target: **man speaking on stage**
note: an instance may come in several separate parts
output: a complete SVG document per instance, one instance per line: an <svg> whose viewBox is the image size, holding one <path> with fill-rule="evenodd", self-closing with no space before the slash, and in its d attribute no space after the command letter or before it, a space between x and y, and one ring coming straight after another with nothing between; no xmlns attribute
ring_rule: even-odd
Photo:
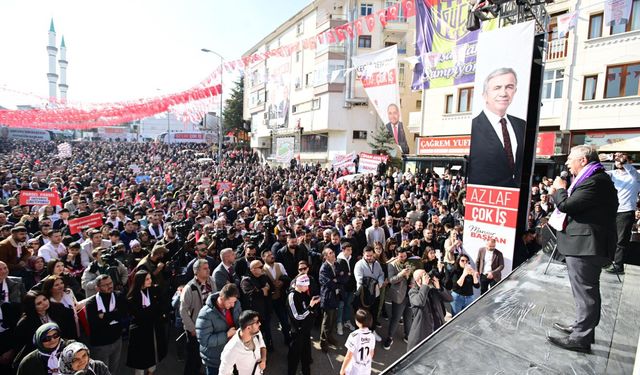
<svg viewBox="0 0 640 375"><path fill-rule="evenodd" d="M557 230L557 241L558 251L565 256L569 279L574 299L576 310L575 320L571 324L554 323L553 328L570 335L562 337L548 336L548 340L553 344L564 349L581 352L590 352L591 346L595 341L595 329L599 322L601 313L600 276L602 267L607 261L607 254L616 247L616 215L618 204L617 192L613 183L598 160L596 150L588 146L581 145L572 148L566 163L570 173L574 176L571 184L567 189L567 181L559 177L555 179L551 190L556 208L548 223Z"/></svg>
<svg viewBox="0 0 640 375"><path fill-rule="evenodd" d="M517 79L516 72L510 68L499 68L490 73L485 79L483 87L484 110L472 120L471 143L468 170L468 184L518 188L521 179L526 122L522 119L507 114L508 109L512 102L517 90Z"/></svg>

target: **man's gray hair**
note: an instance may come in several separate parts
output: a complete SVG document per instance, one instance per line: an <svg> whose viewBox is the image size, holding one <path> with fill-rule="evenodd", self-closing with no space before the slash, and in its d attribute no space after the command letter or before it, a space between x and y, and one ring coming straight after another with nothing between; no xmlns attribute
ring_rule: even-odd
<svg viewBox="0 0 640 375"><path fill-rule="evenodd" d="M233 249L229 248L225 248L220 251L220 259L223 260L224 256L229 253L234 252Z"/></svg>
<svg viewBox="0 0 640 375"><path fill-rule="evenodd" d="M595 147L587 145L579 145L571 148L571 153L576 153L580 157L584 157L586 158L588 163L593 162L599 161L599 158Z"/></svg>
<svg viewBox="0 0 640 375"><path fill-rule="evenodd" d="M193 271L194 275L198 273L200 269L204 264L208 264L208 261L205 259L197 259L192 266Z"/></svg>
<svg viewBox="0 0 640 375"><path fill-rule="evenodd" d="M488 86L488 82L492 79L498 76L506 75L507 74L511 74L514 76L516 85L517 87L517 75L514 69L505 67L502 67L497 69L493 71L485 78L483 88L483 93L486 93Z"/></svg>

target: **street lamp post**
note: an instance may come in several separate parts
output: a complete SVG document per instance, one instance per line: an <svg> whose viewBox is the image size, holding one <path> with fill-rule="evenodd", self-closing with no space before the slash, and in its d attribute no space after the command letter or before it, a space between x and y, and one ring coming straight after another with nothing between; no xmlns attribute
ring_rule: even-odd
<svg viewBox="0 0 640 375"><path fill-rule="evenodd" d="M220 102L218 128L219 126L218 133L218 162L221 163L222 161L222 150L223 128L222 112L223 110L223 103L222 92L220 95ZM201 51L207 53L211 53L215 55L220 58L220 68L221 66L220 75L220 82L221 88L223 87L224 57L215 51L204 48L202 48Z"/></svg>

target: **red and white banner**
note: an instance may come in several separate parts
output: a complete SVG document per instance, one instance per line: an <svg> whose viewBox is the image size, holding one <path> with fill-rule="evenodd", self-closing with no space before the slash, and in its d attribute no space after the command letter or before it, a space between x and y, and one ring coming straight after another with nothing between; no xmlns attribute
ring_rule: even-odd
<svg viewBox="0 0 640 375"><path fill-rule="evenodd" d="M20 191L19 200L19 205L28 205L43 206L47 205L56 206L61 206L61 202L59 194L56 192L34 191L26 190Z"/></svg>
<svg viewBox="0 0 640 375"><path fill-rule="evenodd" d="M357 74L357 78L361 81L366 93L383 123L386 124L390 122L388 111L388 107L393 104L397 106L399 113L400 105L400 101L398 83L397 79L398 75L398 61L397 44L393 46L378 50L371 53L355 56L352 57L352 61Z"/></svg>
<svg viewBox="0 0 640 375"><path fill-rule="evenodd" d="M223 182L218 182L216 186L218 192L225 192L231 190L234 186L234 184L232 182L228 181L221 181Z"/></svg>
<svg viewBox="0 0 640 375"><path fill-rule="evenodd" d="M205 188L209 188L211 185L211 178L207 177L203 177L202 179L201 177L201 187Z"/></svg>
<svg viewBox="0 0 640 375"><path fill-rule="evenodd" d="M213 198L214 209L218 209L221 207L220 200L220 196L218 195L214 195Z"/></svg>
<svg viewBox="0 0 640 375"><path fill-rule="evenodd" d="M556 137L556 132L539 132L537 138L536 157L550 158L555 155Z"/></svg>
<svg viewBox="0 0 640 375"><path fill-rule="evenodd" d="M464 248L474 262L479 249L486 246L486 241L492 238L496 240L496 248L503 253L505 266L502 272L503 277L511 271L515 241L515 230L517 223L519 197L520 189L477 185L467 185L467 190L465 208L464 237Z"/></svg>
<svg viewBox="0 0 640 375"><path fill-rule="evenodd" d="M97 228L101 227L103 223L102 214L98 213L87 216L70 220L68 224L69 226L69 230L71 234L75 234L86 228Z"/></svg>
<svg viewBox="0 0 640 375"><path fill-rule="evenodd" d="M471 142L471 136L451 136L449 137L420 137L418 140L417 155L439 155L458 156L468 155Z"/></svg>
<svg viewBox="0 0 640 375"><path fill-rule="evenodd" d="M355 165L354 160L356 156L355 151L345 155L336 155L332 164L334 170L340 169L347 169L351 173L355 173Z"/></svg>
<svg viewBox="0 0 640 375"><path fill-rule="evenodd" d="M384 155L378 155L367 153L359 153L359 164L358 173L377 173L377 168L379 164L387 161L388 156Z"/></svg>

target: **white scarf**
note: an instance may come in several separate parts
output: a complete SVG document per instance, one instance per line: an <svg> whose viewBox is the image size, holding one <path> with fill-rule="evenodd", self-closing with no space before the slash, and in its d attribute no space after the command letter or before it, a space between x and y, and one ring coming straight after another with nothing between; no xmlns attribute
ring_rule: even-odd
<svg viewBox="0 0 640 375"><path fill-rule="evenodd" d="M150 306L150 300L149 293L148 289L145 291L140 290L142 297L142 307L145 308Z"/></svg>
<svg viewBox="0 0 640 375"><path fill-rule="evenodd" d="M49 371L50 369L53 374L58 373L59 365L59 357L60 353L58 353L61 347L60 343L52 353L47 353L43 351L39 350L40 354L44 357L48 356L47 365Z"/></svg>
<svg viewBox="0 0 640 375"><path fill-rule="evenodd" d="M9 302L9 293L8 284L5 278L2 283L2 289L4 292L4 301L1 302Z"/></svg>
<svg viewBox="0 0 640 375"><path fill-rule="evenodd" d="M99 292L96 296L97 311L100 312L104 313L114 311L116 306L116 302L115 295L116 294L112 293L111 294L109 305L109 309L108 312L105 308L102 298Z"/></svg>
<svg viewBox="0 0 640 375"><path fill-rule="evenodd" d="M17 258L20 259L22 255L22 247L26 244L23 242L19 243L12 238L14 237L9 237L9 240L12 246L16 248L17 254Z"/></svg>
<svg viewBox="0 0 640 375"><path fill-rule="evenodd" d="M153 228L153 224L149 224L148 229L149 233L156 239L158 239L162 237L164 233L163 227L162 224L158 224L158 232L157 234Z"/></svg>

